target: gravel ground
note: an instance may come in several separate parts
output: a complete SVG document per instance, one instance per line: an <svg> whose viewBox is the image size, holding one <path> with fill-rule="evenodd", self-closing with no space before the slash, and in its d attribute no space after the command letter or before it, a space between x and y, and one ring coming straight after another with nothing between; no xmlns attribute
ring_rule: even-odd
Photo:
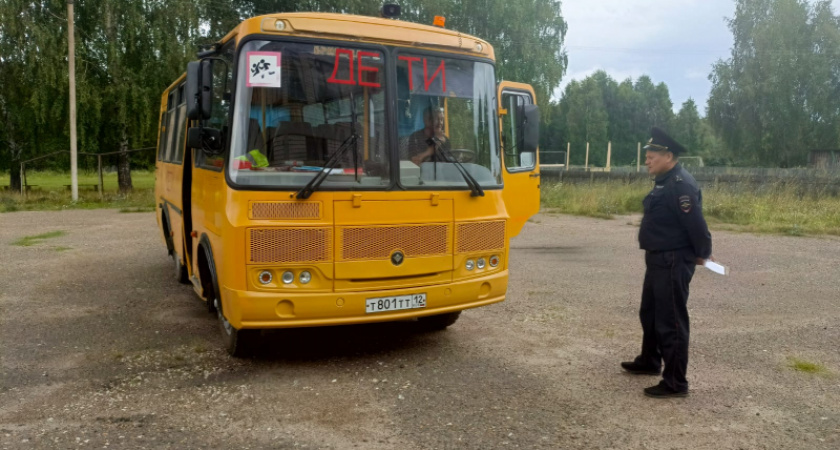
<svg viewBox="0 0 840 450"><path fill-rule="evenodd" d="M636 247L637 217L602 220L545 214L535 217L512 244L510 293L504 303L466 312L447 332L427 333L408 323L278 331L264 337L265 350L253 359L233 360L222 349L218 325L189 287L176 283L151 213L121 214L112 210L0 213L0 449L57 448L261 448L460 449L514 448L621 449L840 449L840 288L840 240L713 232L717 259L732 268L731 277L720 277L700 268L694 279L690 301L692 337L689 371L690 397L662 401L643 397L642 388L656 383L656 378L622 374L617 364L636 355L642 335L637 317L643 270L642 254ZM11 246L20 237L58 230L68 234L28 247ZM790 368L791 357L824 365L825 374L806 373Z"/></svg>

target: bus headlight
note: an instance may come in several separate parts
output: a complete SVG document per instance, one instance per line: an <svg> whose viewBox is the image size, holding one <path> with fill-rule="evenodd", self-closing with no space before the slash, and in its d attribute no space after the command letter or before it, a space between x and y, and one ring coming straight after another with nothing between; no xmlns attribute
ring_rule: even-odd
<svg viewBox="0 0 840 450"><path fill-rule="evenodd" d="M465 264L466 270L471 271L474 269L475 265L474 261L470 259L468 259Z"/></svg>
<svg viewBox="0 0 840 450"><path fill-rule="evenodd" d="M307 271L304 271L300 273L299 277L299 281L303 284L308 284L311 280L311 273Z"/></svg>
<svg viewBox="0 0 840 450"><path fill-rule="evenodd" d="M476 263L476 267L479 269L484 269L486 266L486 260L482 257L483 258L479 258Z"/></svg>
<svg viewBox="0 0 840 450"><path fill-rule="evenodd" d="M265 285L270 283L272 281L273 277L271 272L269 271L262 271L258 276L258 280L261 284Z"/></svg>
<svg viewBox="0 0 840 450"><path fill-rule="evenodd" d="M284 284L291 284L294 280L294 273L290 271L285 271L282 276L282 280Z"/></svg>

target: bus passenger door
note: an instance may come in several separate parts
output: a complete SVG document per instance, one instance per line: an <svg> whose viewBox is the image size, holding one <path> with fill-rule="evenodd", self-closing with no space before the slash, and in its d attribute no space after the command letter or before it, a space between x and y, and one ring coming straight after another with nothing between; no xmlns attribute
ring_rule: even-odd
<svg viewBox="0 0 840 450"><path fill-rule="evenodd" d="M503 197L509 216L509 238L518 235L527 220L540 210L540 178L538 150L536 144L539 138L538 128L539 120L534 91L530 85L511 82L500 82L498 88L501 140L504 166L503 173L504 184Z"/></svg>

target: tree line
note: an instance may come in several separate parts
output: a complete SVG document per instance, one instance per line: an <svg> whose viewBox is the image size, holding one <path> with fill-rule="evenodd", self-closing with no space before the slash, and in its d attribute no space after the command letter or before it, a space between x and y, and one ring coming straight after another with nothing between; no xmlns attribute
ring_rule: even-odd
<svg viewBox="0 0 840 450"><path fill-rule="evenodd" d="M694 155L703 157L707 164L770 167L806 166L810 150L840 150L840 19L832 10L831 1L777 0L737 0L735 15L727 22L735 40L730 56L715 63L709 76L712 86L704 117L699 116L698 105L691 98L683 103L675 114L666 83L655 83L647 76L617 82L604 72L598 72L582 80L569 83L558 101L550 105L550 114L543 127L542 150L565 150L568 141L573 145L570 157L572 164L584 164L586 141L596 150L590 154L590 164L605 165L607 142L612 141L612 164L635 164L637 143L646 141L649 128L653 125L663 127Z"/></svg>
<svg viewBox="0 0 840 450"><path fill-rule="evenodd" d="M612 141L614 164L630 164L636 159L636 142L645 142L650 125L664 126L693 152L713 163L770 166L805 165L809 149L840 149L840 22L828 0L736 0L736 13L728 22L735 39L730 56L715 63L709 76L713 84L707 106L688 100L675 111L666 85L647 76L617 82L603 71L567 85L559 100L549 99L564 75L569 61L563 44L568 25L556 0L413 0L401 2L404 20L430 24L435 15L446 16L446 27L487 39L496 49L498 78L532 83L543 107L542 149L565 150L566 142L602 148ZM94 153L154 146L157 138L160 92L181 74L200 46L216 42L244 18L273 12L314 11L378 15L379 4L360 0L243 0L235 3L218 0L133 0L75 0L78 131L78 151ZM13 187L19 186L19 161L69 147L66 0L6 0L0 4L0 170L8 171ZM152 166L153 155L132 156L132 164ZM604 152L592 152L589 163L603 166ZM582 164L583 151L572 151L572 163ZM130 156L122 154L120 165L129 164ZM67 169L65 160L53 168ZM705 107L705 118L698 109Z"/></svg>

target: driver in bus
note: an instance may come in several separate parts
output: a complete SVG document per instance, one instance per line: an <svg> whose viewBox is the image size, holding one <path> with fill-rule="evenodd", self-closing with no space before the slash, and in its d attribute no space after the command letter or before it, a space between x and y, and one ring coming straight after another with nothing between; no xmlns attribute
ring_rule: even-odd
<svg viewBox="0 0 840 450"><path fill-rule="evenodd" d="M444 133L444 112L442 108L431 106L424 110L423 116L424 122L424 128L413 133L409 136L408 143L408 153L409 157L413 163L419 165L424 162L437 161L445 161L448 159L443 155L438 155L435 146L436 142L444 150L444 154L448 154L451 149L451 145L448 138Z"/></svg>

